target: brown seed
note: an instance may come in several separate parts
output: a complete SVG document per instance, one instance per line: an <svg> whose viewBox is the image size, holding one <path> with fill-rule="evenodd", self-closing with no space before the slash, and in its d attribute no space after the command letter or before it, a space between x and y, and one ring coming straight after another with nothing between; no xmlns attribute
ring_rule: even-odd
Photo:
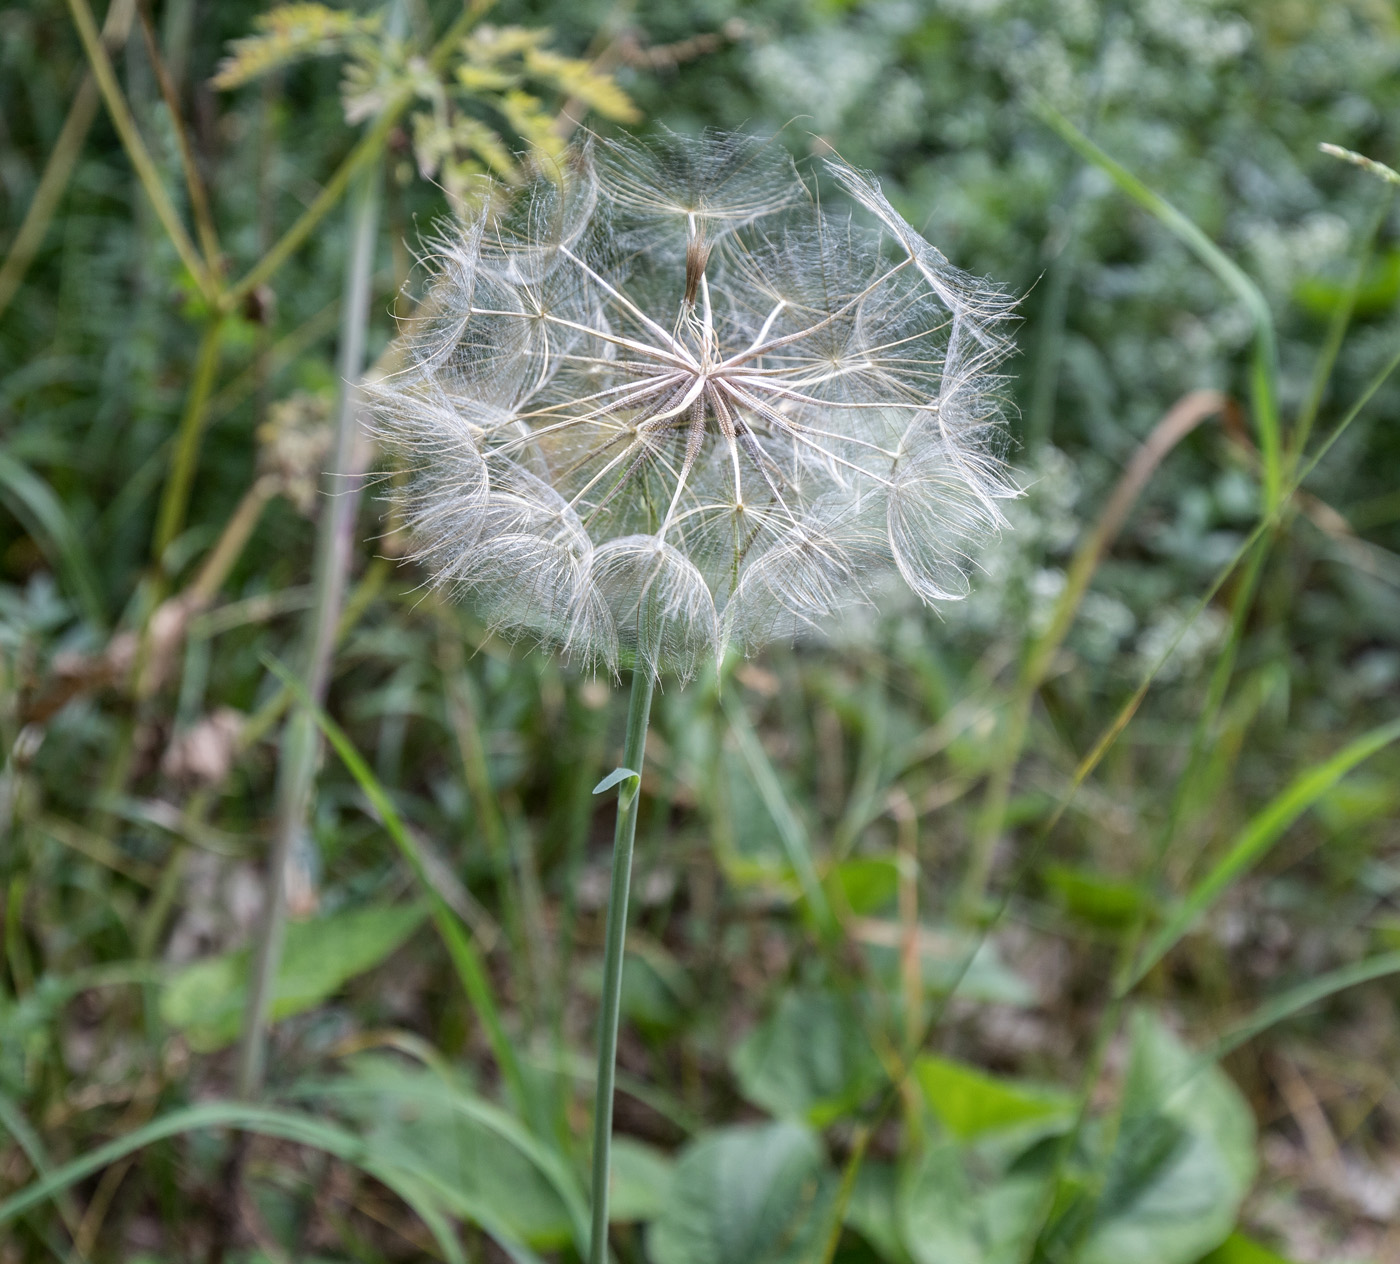
<svg viewBox="0 0 1400 1264"><path fill-rule="evenodd" d="M686 256L686 274L685 301L688 306L694 306L700 281L705 271L711 251L711 244L706 242L702 228L688 241Z"/></svg>

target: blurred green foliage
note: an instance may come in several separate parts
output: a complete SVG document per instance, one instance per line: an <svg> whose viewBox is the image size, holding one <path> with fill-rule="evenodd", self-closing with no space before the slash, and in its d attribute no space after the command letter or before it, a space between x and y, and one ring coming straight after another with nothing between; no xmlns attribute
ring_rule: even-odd
<svg viewBox="0 0 1400 1264"><path fill-rule="evenodd" d="M1311 455L1400 347L1400 245L1386 187L1317 144L1400 160L1400 18L1382 0L652 0L501 0L437 74L423 57L462 7L411 0L395 38L370 8L173 0L131 8L111 60L161 180L187 224L196 219L155 46L211 208L225 281L248 275L404 91L410 103L384 137L385 223L375 252L371 358L412 306L417 239L528 141L558 145L573 125L775 130L800 159L832 149L878 173L899 209L958 264L1023 293L1013 456L1028 488L967 602L928 612L899 592L832 635L733 670L658 697L643 798L624 1016L613 1244L627 1263L1154 1261L1383 1258L1394 1249L1397 1015L1393 980L1328 996L1215 1063L1191 1055L1292 987L1395 945L1400 915L1400 756L1380 742L1354 774L1322 784L1329 760L1394 717L1400 693L1400 383L1386 379L1224 587L1196 606L1260 518L1259 461L1249 423L1250 315L1182 243L1040 120L1049 105L1196 223L1263 290L1277 328L1285 448ZM0 286L0 1218L0 1260L497 1258L576 1253L610 807L590 790L616 759L622 718L608 685L492 641L467 610L422 594L376 498L365 504L328 706L368 765L358 778L328 755L295 865L294 924L277 991L270 1106L225 1105L241 976L262 904L284 690L263 657L293 658L309 586L349 221L338 205L223 320L187 524L158 558L152 540L209 308L161 227L99 102L67 9L54 0L19 0L0 12L0 249L9 255L54 154L72 164L28 270ZM1021 671L1123 469L1176 401L1204 387L1236 401L1159 461L1034 689L1024 740L1009 744ZM364 775L400 814L423 879L468 931L521 1066L513 1086L440 941L420 929L420 892ZM1113 996L1145 934L1162 930L1250 838L1250 863L1121 1006ZM200 602L177 604L240 520L251 530ZM990 893L962 908L955 897L991 820ZM1149 672L1154 684L1082 786L1076 774ZM1269 833L1270 810L1311 777L1296 823ZM230 1127L252 1132L237 1190ZM1004 812L986 807L1000 767L1009 779Z"/></svg>

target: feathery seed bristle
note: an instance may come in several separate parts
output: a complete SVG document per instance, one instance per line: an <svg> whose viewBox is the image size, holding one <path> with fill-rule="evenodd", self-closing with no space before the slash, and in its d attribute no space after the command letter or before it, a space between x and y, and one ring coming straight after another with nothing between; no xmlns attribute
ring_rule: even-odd
<svg viewBox="0 0 1400 1264"><path fill-rule="evenodd" d="M434 278L422 310L404 337L408 368L374 392L379 433L411 466L404 513L432 582L468 592L494 627L551 644L586 661L687 675L731 642L748 653L769 640L819 628L895 569L924 601L962 596L978 540L1002 523L997 501L1015 494L998 459L1003 430L996 370L1009 352L1007 295L957 270L896 213L873 178L831 158L824 165L864 218L822 207L776 143L731 133L689 139L667 133L653 143L586 141L524 188L503 191L475 219L434 241Z"/></svg>

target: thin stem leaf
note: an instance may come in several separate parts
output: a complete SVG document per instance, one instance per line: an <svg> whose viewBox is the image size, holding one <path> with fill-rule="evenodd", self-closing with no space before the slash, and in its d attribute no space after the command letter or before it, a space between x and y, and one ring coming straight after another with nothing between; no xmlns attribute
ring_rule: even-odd
<svg viewBox="0 0 1400 1264"><path fill-rule="evenodd" d="M603 790L609 782L620 786L607 919L599 1029L590 1210L589 1264L607 1264L609 1183L617 1047L632 860L639 803L640 770L643 766L654 682L653 673L640 663L633 674L624 747L624 766L600 783L595 793ZM637 778L636 787L629 780L629 775Z"/></svg>

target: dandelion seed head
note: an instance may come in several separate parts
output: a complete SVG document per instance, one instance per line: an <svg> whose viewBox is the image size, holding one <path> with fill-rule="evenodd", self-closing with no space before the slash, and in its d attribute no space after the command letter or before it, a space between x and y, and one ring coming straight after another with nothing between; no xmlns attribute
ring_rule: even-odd
<svg viewBox="0 0 1400 1264"><path fill-rule="evenodd" d="M1001 464L1004 429L1000 396L1012 301L998 288L957 270L897 214L872 177L831 158L823 165L850 205L822 203L777 144L738 134L664 135L653 141L585 141L520 189L499 189L479 214L427 243L432 279L420 313L402 334L405 369L374 391L378 433L409 467L402 505L418 559L434 583L467 596L501 633L535 638L589 663L687 675L731 644L748 654L768 641L816 632L853 605L870 601L884 575L895 570L925 602L963 596L982 541L1003 524L998 502L1016 493Z"/></svg>

